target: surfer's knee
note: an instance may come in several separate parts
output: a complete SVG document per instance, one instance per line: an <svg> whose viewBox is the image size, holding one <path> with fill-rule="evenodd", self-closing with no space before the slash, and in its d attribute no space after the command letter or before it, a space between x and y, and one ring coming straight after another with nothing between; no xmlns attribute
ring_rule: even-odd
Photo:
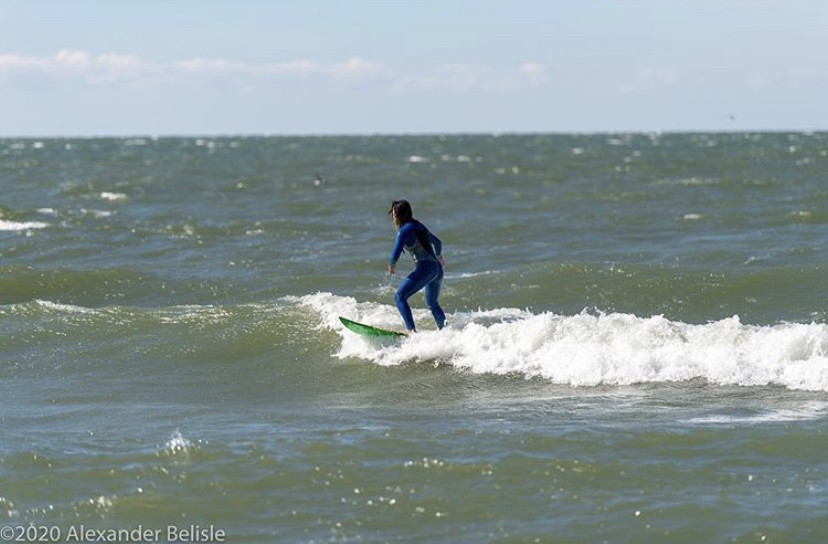
<svg viewBox="0 0 828 544"><path fill-rule="evenodd" d="M397 291L396 291L394 295L395 302L399 304L399 303L406 302L408 298L408 295L401 289Z"/></svg>

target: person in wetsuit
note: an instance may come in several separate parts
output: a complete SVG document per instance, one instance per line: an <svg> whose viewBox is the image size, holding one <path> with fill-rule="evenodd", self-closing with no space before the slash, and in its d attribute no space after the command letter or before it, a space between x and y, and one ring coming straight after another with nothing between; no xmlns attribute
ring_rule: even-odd
<svg viewBox="0 0 828 544"><path fill-rule="evenodd" d="M403 280L395 294L395 302L408 331L417 332L408 299L416 292L425 289L425 302L432 314L439 330L445 326L446 317L438 302L445 263L442 254L442 242L422 224L414 218L411 206L407 200L393 201L389 214L398 230L394 247L390 255L388 273L394 275L396 264L404 250L411 255L415 263L415 269Z"/></svg>

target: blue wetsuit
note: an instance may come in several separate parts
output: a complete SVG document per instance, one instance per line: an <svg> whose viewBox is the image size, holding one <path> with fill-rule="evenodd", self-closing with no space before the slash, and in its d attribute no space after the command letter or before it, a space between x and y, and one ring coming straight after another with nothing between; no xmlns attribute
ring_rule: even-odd
<svg viewBox="0 0 828 544"><path fill-rule="evenodd" d="M415 263L415 269L400 285L395 295L396 304L408 330L415 330L414 318L407 299L425 287L425 301L437 324L438 328L442 329L445 324L445 315L438 302L443 276L443 269L438 259L442 250L442 242L417 220L412 219L399 229L394 246L389 259L390 266L395 266L404 249L408 251Z"/></svg>

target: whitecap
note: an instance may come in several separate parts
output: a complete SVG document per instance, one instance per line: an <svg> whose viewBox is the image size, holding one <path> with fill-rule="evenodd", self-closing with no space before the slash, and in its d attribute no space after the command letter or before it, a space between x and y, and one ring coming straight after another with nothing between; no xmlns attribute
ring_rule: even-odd
<svg viewBox="0 0 828 544"><path fill-rule="evenodd" d="M178 429L176 429L165 444L161 452L170 455L188 455L193 445L191 441L185 438Z"/></svg>
<svg viewBox="0 0 828 544"><path fill-rule="evenodd" d="M704 324L689 324L659 316L643 317L621 313L583 313L576 315L560 315L550 312L537 313L511 308L458 312L449 317L449 326L441 331L433 331L433 321L428 311L422 308L414 310L415 320L423 326L420 333L392 343L379 343L346 331L337 320L341 316L384 328L401 329L400 317L393 305L364 302L326 292L299 298L300 303L321 315L321 327L336 331L343 338L337 357L362 359L385 366L416 362L447 364L475 374L518 375L573 386L621 386L645 383L683 382L697 380L724 386L781 386L792 390L828 391L828 325L783 323L772 325L746 325L736 316Z"/></svg>
<svg viewBox="0 0 828 544"><path fill-rule="evenodd" d="M19 222L4 220L0 219L0 231L23 231L35 229L43 229L49 227L49 223L33 221L25 222Z"/></svg>
<svg viewBox="0 0 828 544"><path fill-rule="evenodd" d="M42 307L50 310L68 313L85 314L90 314L95 313L96 310L80 306L55 302L46 300L36 299L35 303Z"/></svg>
<svg viewBox="0 0 828 544"><path fill-rule="evenodd" d="M456 274L447 274L445 279L468 279L477 277L486 276L499 273L498 271L490 270L486 270L479 272L471 272Z"/></svg>
<svg viewBox="0 0 828 544"><path fill-rule="evenodd" d="M112 216L115 212L108 210L97 210L90 208L85 208L81 209L81 214L90 215L97 219L101 219Z"/></svg>
<svg viewBox="0 0 828 544"><path fill-rule="evenodd" d="M97 218L104 218L112 216L114 212L107 210L89 209L83 208L85 209L81 209L81 213Z"/></svg>
<svg viewBox="0 0 828 544"><path fill-rule="evenodd" d="M121 201L127 199L127 195L123 193L109 192L105 191L100 193L99 197L103 200L112 201Z"/></svg>

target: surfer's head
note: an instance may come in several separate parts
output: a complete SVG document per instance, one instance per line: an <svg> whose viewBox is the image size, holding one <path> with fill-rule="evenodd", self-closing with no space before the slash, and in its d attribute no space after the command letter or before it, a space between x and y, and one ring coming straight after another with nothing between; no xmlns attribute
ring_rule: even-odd
<svg viewBox="0 0 828 544"><path fill-rule="evenodd" d="M398 228L402 226L413 219L413 212L410 203L406 200L396 200L391 203L391 208L388 212L393 222Z"/></svg>

